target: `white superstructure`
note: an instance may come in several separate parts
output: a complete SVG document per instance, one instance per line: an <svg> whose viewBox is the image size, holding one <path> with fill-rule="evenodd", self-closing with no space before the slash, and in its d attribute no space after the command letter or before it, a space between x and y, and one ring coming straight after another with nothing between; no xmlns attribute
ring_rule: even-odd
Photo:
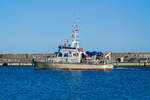
<svg viewBox="0 0 150 100"><path fill-rule="evenodd" d="M78 38L79 37L78 34L79 33L78 24L74 24L72 38L73 38L69 43L68 39L64 44L65 45L59 45L58 48L58 52L55 52L56 55L57 56L51 59L53 62L68 63L80 63L83 56L84 55L85 55L84 49L79 47L79 43Z"/></svg>

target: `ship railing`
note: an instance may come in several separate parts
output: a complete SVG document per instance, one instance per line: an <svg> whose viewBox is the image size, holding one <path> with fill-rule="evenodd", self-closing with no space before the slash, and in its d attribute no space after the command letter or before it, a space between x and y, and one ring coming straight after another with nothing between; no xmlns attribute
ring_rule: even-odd
<svg viewBox="0 0 150 100"><path fill-rule="evenodd" d="M36 60L39 62L44 62L57 63L68 63L75 64L73 63L78 64L80 63L81 64L80 60L79 62L78 59L74 59L62 58L46 58L43 60ZM101 64L99 65L108 64L112 64L112 61L107 59L102 59L96 60L92 59L89 59L82 61L82 64Z"/></svg>
<svg viewBox="0 0 150 100"><path fill-rule="evenodd" d="M101 65L106 64L112 64L112 63L106 60L107 61L101 60L92 60L94 61L89 60L85 60L81 63L81 62L74 59L70 60L66 59L58 59L52 58L54 59L46 59L38 62L43 62L56 63L65 63L69 64L67 63L73 64L97 64Z"/></svg>

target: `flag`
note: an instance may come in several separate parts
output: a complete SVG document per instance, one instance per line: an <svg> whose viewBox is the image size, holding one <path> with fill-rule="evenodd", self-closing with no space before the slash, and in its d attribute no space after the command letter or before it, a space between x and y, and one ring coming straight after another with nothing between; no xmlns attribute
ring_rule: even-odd
<svg viewBox="0 0 150 100"><path fill-rule="evenodd" d="M72 37L75 38L75 34L76 33L72 34Z"/></svg>

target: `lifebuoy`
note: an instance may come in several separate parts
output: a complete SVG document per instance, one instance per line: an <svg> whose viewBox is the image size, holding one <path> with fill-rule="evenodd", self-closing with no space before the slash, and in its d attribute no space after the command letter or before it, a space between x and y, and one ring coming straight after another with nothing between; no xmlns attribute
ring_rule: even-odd
<svg viewBox="0 0 150 100"><path fill-rule="evenodd" d="M69 54L72 54L72 51L69 51Z"/></svg>

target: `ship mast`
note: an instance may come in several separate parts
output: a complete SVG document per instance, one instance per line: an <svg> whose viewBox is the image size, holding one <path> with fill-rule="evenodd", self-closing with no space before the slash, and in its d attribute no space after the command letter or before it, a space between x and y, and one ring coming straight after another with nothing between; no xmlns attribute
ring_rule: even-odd
<svg viewBox="0 0 150 100"><path fill-rule="evenodd" d="M79 43L78 38L79 28L77 23L76 22L73 26L73 35L72 33L73 40L71 46L71 47L78 48L79 48Z"/></svg>

